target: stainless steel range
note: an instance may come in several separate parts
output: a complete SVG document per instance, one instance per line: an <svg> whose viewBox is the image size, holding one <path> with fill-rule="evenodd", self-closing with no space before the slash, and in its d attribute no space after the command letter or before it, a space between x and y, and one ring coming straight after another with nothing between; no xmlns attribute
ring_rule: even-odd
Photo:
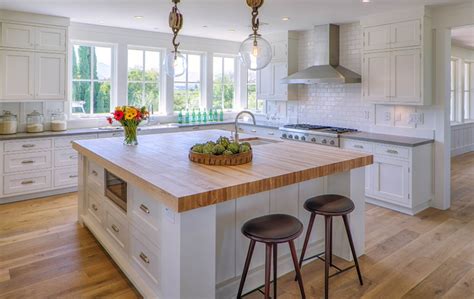
<svg viewBox="0 0 474 299"><path fill-rule="evenodd" d="M354 129L334 127L317 125L301 124L290 124L279 128L281 138L324 145L335 147L340 147L340 135L345 133L358 131Z"/></svg>

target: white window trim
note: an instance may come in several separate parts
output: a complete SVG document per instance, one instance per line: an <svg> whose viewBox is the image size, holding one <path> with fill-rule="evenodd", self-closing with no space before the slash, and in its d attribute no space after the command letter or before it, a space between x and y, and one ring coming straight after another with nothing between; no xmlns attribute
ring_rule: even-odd
<svg viewBox="0 0 474 299"><path fill-rule="evenodd" d="M72 81L73 83L72 70L73 66L72 59L73 55L72 55L75 45L81 46L96 47L107 47L111 48L111 81L110 101L111 109L117 105L117 58L117 53L118 45L111 43L95 42L79 40L71 40L69 44L68 59L70 62L68 65L68 100L65 108L67 112L68 117L70 120L87 119L102 119L109 113L97 114L92 114L88 113L84 114L76 113L72 113ZM83 80L88 82L92 80Z"/></svg>
<svg viewBox="0 0 474 299"><path fill-rule="evenodd" d="M245 105L246 109L253 112L255 115L266 116L266 101L263 101L263 105L262 110L253 109L249 109L248 106L248 100L249 102L248 93L248 84L249 86L248 79L248 74L249 70L247 68L243 67L243 68L245 75L245 80L243 85L245 90L245 98L246 100ZM259 87L257 78L259 75L259 71L255 71L256 73L256 83L255 81L256 89L256 108L258 105L258 100L259 102L258 95L258 89Z"/></svg>
<svg viewBox="0 0 474 299"><path fill-rule="evenodd" d="M127 59L126 63L127 67L126 77L127 85L126 102L128 106L129 101L128 96L128 83L130 82L128 79L128 50L151 51L158 52L160 53L159 74L159 88L160 92L159 101L159 107L155 107L154 106L154 110L158 108L154 113L154 115L166 115L166 85L164 79L167 76L164 74L163 59L165 59L166 53L165 49L161 48L158 48L142 46L128 45L127 48ZM144 52L143 59L143 66L145 69L145 54ZM144 80L140 83L145 84L146 81Z"/></svg>
<svg viewBox="0 0 474 299"><path fill-rule="evenodd" d="M228 54L213 53L212 58L212 70L214 70L214 58L221 58L222 60L222 70L221 68L222 73L220 85L224 86L224 70L225 66L224 64L225 58L230 58L234 60L234 74L233 78L234 92L234 97L232 107L232 109L226 109L223 107L219 107L219 109L222 109L224 113L227 112L232 112L236 111L236 107L239 106L237 102L238 90L239 87L237 77L238 79L238 69L239 65L238 56L234 55ZM211 77L212 84L213 89L214 87L214 74L212 74L212 79ZM214 89L213 91L212 89L211 97L212 95L212 99L211 106L213 103ZM223 91L224 93L224 88Z"/></svg>
<svg viewBox="0 0 474 299"><path fill-rule="evenodd" d="M200 82L191 82L188 80L189 74L189 67L187 64L186 73L186 78L184 82L180 81L176 81L175 78L171 78L172 84L172 89L170 103L174 114L176 115L180 112L175 109L174 104L174 95L175 83L186 83L186 92L188 92L188 83L199 83L200 87L200 101L199 105L201 109L204 107L207 109L207 97L208 91L205 87L207 83L206 76L208 72L206 69L208 67L206 61L206 53L193 51L188 51L184 50L179 52L184 55L199 55L201 64L200 69Z"/></svg>
<svg viewBox="0 0 474 299"><path fill-rule="evenodd" d="M471 76L470 81L471 85L470 87L471 99L473 98L472 94L474 91L473 84L474 86L474 80L473 76L474 72L474 61L457 57L452 56L450 61L454 61L456 69L454 73L455 75L454 81L455 87L455 91L454 89L455 96L454 111L450 111L454 116L454 120L451 120L451 125L453 126L465 123L470 123L474 121L474 101L470 100L469 106L470 112L470 118L466 119L464 118L465 114L465 110L464 103L466 99L464 97L465 92L464 81L464 64L469 62L471 69L470 74ZM452 91L450 88L450 95Z"/></svg>

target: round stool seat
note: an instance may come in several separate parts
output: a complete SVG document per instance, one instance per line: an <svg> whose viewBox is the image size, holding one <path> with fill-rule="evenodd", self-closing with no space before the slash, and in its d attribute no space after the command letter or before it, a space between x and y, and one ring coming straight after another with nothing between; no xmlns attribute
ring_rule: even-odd
<svg viewBox="0 0 474 299"><path fill-rule="evenodd" d="M268 243L281 243L296 239L303 232L303 224L296 218L290 215L282 214L273 214L252 219L246 222L242 227L242 233L248 238L259 242Z"/></svg>
<svg viewBox="0 0 474 299"><path fill-rule="evenodd" d="M344 215L348 214L353 211L355 207L353 202L348 198L342 195L328 194L314 197L307 200L304 204L304 208L309 211L318 214L330 216L335 216Z"/></svg>

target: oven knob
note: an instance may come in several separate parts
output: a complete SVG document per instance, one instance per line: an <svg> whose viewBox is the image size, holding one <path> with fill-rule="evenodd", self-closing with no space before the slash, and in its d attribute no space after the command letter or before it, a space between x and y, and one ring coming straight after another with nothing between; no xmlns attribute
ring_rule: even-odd
<svg viewBox="0 0 474 299"><path fill-rule="evenodd" d="M306 141L306 137L304 136L302 136L301 139L302 141Z"/></svg>
<svg viewBox="0 0 474 299"><path fill-rule="evenodd" d="M312 138L311 141L315 143L317 141L316 138Z"/></svg>
<svg viewBox="0 0 474 299"><path fill-rule="evenodd" d="M282 138L287 138L287 134L282 134Z"/></svg>
<svg viewBox="0 0 474 299"><path fill-rule="evenodd" d="M335 145L335 141L333 140L331 140L330 143L330 145Z"/></svg>
<svg viewBox="0 0 474 299"><path fill-rule="evenodd" d="M290 134L289 136L288 134L288 138L292 139L293 137L294 136Z"/></svg>
<svg viewBox="0 0 474 299"><path fill-rule="evenodd" d="M320 142L323 144L327 144L327 140L325 139L324 139Z"/></svg>
<svg viewBox="0 0 474 299"><path fill-rule="evenodd" d="M295 135L294 138L295 140L299 140L299 136L297 135Z"/></svg>

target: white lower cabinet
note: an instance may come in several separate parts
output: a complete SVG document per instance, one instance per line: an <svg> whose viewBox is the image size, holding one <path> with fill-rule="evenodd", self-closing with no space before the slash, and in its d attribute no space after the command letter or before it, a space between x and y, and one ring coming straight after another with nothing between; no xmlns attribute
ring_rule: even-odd
<svg viewBox="0 0 474 299"><path fill-rule="evenodd" d="M56 169L54 171L54 187L60 188L61 187L67 187L76 186L78 182L78 171L77 167L70 167L72 168Z"/></svg>
<svg viewBox="0 0 474 299"><path fill-rule="evenodd" d="M374 163L366 168L366 181L365 190L367 202L402 212L408 214L413 215L429 207L433 194L433 175L432 171L433 167L433 153L432 144L426 144L413 147L409 147L371 142L346 139L342 139L341 146L344 149L372 154L374 155Z"/></svg>
<svg viewBox="0 0 474 299"><path fill-rule="evenodd" d="M51 171L39 171L37 172L30 172L19 174L6 175L3 177L4 181L4 188L3 193L6 195L17 195L34 192L47 190L51 188L52 178Z"/></svg>

